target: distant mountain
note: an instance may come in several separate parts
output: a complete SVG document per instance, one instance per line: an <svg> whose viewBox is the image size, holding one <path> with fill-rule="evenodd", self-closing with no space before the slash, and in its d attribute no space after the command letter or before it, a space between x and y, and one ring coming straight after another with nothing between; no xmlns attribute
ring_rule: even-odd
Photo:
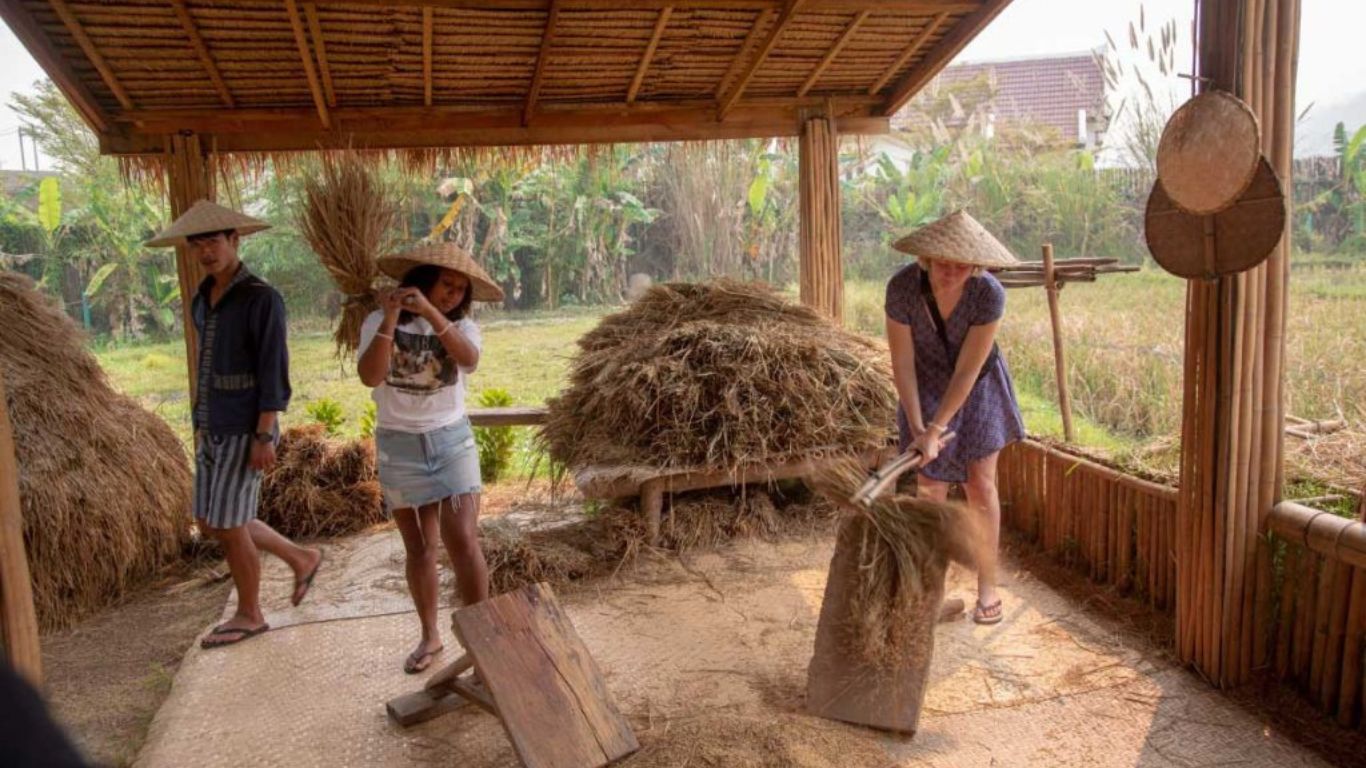
<svg viewBox="0 0 1366 768"><path fill-rule="evenodd" d="M1295 157L1303 157L1334 154L1333 135L1336 124L1340 122L1344 123L1349 135L1366 122L1366 90L1352 95L1345 99L1329 104L1315 103L1302 122L1296 124Z"/></svg>

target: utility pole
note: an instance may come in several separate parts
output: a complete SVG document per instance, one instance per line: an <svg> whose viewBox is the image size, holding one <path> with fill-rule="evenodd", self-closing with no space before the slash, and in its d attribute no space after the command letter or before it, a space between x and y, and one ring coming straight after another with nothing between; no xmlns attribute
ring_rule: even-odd
<svg viewBox="0 0 1366 768"><path fill-rule="evenodd" d="M22 169L26 171L27 167L26 152L24 142L24 133L21 127L17 132L19 144Z"/></svg>

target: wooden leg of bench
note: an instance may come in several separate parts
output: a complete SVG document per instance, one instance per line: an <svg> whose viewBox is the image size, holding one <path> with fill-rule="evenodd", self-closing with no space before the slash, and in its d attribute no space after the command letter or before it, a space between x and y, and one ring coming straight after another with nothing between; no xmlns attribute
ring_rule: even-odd
<svg viewBox="0 0 1366 768"><path fill-rule="evenodd" d="M461 674L473 666L473 661L469 654L464 654L455 661L441 669L430 677L424 687L428 690L443 688Z"/></svg>
<svg viewBox="0 0 1366 768"><path fill-rule="evenodd" d="M649 480L642 484L640 497L643 510L647 518L648 542L651 546L658 546L660 535L664 485L662 480Z"/></svg>

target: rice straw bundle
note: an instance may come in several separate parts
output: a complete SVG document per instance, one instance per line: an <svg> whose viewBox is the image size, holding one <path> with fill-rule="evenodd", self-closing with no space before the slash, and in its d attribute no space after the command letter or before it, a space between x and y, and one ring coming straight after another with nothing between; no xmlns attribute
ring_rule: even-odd
<svg viewBox="0 0 1366 768"><path fill-rule="evenodd" d="M0 370L6 381L6 403L14 431L25 544L30 564L34 599L42 629L60 629L99 608L108 606L179 558L189 540L191 475L185 448L162 419L111 388L96 359L86 350L84 333L25 276L0 271Z"/></svg>
<svg viewBox="0 0 1366 768"><path fill-rule="evenodd" d="M305 179L303 204L298 213L298 228L346 299L334 338L339 356L353 353L359 341L360 326L367 315L378 307L374 286L379 274L375 260L385 253L398 213L391 191L371 170L368 163L355 151L323 153L319 176Z"/></svg>
<svg viewBox="0 0 1366 768"><path fill-rule="evenodd" d="M282 436L275 465L263 478L260 498L259 517L286 536L303 538L340 535L360 531L384 521L380 489L376 474L373 441L365 440L343 441L327 437L322 426L317 424L287 429Z"/></svg>
<svg viewBox="0 0 1366 768"><path fill-rule="evenodd" d="M858 573L849 606L850 649L872 665L891 669L917 662L929 651L932 635L926 631L937 619L944 578L950 559L974 568L984 552L980 517L959 505L904 495L883 495L866 508L847 501L868 475L858 462L850 460L834 467L813 481L819 492L845 512L843 536L853 537L858 546Z"/></svg>
<svg viewBox="0 0 1366 768"><path fill-rule="evenodd" d="M653 287L627 310L607 317L578 342L581 350L571 366L569 387L548 402L549 414L541 435L552 459L573 469L596 465L634 464L673 469L731 469L744 464L785 461L814 455L880 448L890 438L895 402L885 347L836 327L812 310L788 301L765 285L719 280L704 284L666 284Z"/></svg>

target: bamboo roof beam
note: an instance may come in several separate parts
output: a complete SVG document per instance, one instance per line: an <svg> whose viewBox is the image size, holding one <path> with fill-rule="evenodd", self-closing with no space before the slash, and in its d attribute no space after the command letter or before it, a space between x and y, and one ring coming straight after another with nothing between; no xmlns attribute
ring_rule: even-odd
<svg viewBox="0 0 1366 768"><path fill-rule="evenodd" d="M948 18L948 12L941 12L925 25L921 31L868 90L868 95L875 95L880 92L897 72L923 47L926 42Z"/></svg>
<svg viewBox="0 0 1366 768"><path fill-rule="evenodd" d="M317 57L320 75L325 93L327 103L330 108L335 108L337 103L325 42L315 3L309 2L303 6L308 23L311 37Z"/></svg>
<svg viewBox="0 0 1366 768"><path fill-rule="evenodd" d="M888 116L895 114L916 92L923 87L984 28L1008 5L1011 0L985 0L980 8L954 25L951 31L931 49L925 55L921 61L895 87L887 99L881 113Z"/></svg>
<svg viewBox="0 0 1366 768"><path fill-rule="evenodd" d="M720 100L718 108L718 119L723 119L739 99L747 85L776 45L778 40L795 17L804 0L788 0L783 7L777 20L751 62L747 65L739 79L731 88L730 92Z"/></svg>
<svg viewBox="0 0 1366 768"><path fill-rule="evenodd" d="M102 79L116 98L123 109L134 109L133 104L104 58L88 36L77 18L63 0L50 0L50 5L86 56L94 66Z"/></svg>
<svg viewBox="0 0 1366 768"><path fill-rule="evenodd" d="M331 124L327 104L318 79L309 45L295 0L285 0L286 9L311 93L320 121L325 129L331 129Z"/></svg>
<svg viewBox="0 0 1366 768"><path fill-rule="evenodd" d="M187 8L184 0L171 0L172 6L188 38L208 76L213 83L223 102L224 106L231 108L235 107L235 102L192 18Z"/></svg>
<svg viewBox="0 0 1366 768"><path fill-rule="evenodd" d="M764 9L755 20L736 54L717 87L716 100L720 101L721 97L727 90L752 48L757 43L761 32L774 12L772 9Z"/></svg>
<svg viewBox="0 0 1366 768"><path fill-rule="evenodd" d="M560 0L552 0L548 13L545 27L543 31L532 81L526 97L522 121L524 126L529 124L534 113L548 62L548 54L552 44L560 9Z"/></svg>
<svg viewBox="0 0 1366 768"><path fill-rule="evenodd" d="M567 10L638 11L658 11L671 6L676 9L763 11L781 9L789 0L499 0L497 7L504 10L521 11L548 11L553 4ZM867 9L879 12L910 13L928 15L942 12L955 13L972 13L984 5L984 0L807 0L806 11L858 11ZM429 7L459 10L470 9L486 9L491 5L487 0L313 0L320 5L344 6ZM269 5L274 0L247 0Z"/></svg>
<svg viewBox="0 0 1366 768"><path fill-rule="evenodd" d="M796 93L799 98L804 97L811 89L857 31L870 14L870 10L863 10L855 16L835 43L812 72Z"/></svg>
<svg viewBox="0 0 1366 768"><path fill-rule="evenodd" d="M68 63L52 46L51 42L25 8L18 2L0 2L0 15L25 47L75 108L85 122L97 133L109 131L111 120L94 96L73 71Z"/></svg>
<svg viewBox="0 0 1366 768"><path fill-rule="evenodd" d="M666 6L659 12L651 38L644 53L628 91L626 102L632 104L635 100L673 10L673 6Z"/></svg>
<svg viewBox="0 0 1366 768"><path fill-rule="evenodd" d="M423 17L422 32L423 79L424 89L424 106L431 107L433 103L433 86L432 77L433 55L432 51L433 43L433 8L425 5L422 10Z"/></svg>

